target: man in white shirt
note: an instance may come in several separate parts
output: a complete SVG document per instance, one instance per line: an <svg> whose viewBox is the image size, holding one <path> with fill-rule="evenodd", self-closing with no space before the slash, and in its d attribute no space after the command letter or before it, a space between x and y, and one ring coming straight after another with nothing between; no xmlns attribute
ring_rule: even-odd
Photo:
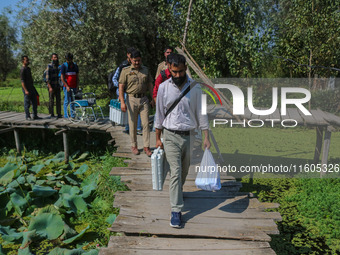
<svg viewBox="0 0 340 255"><path fill-rule="evenodd" d="M203 143L205 148L210 148L209 133L208 134L209 125L207 115L201 115L201 98L202 92L199 85L195 85L191 89L179 102L175 108L165 117L167 111L185 89L194 81L186 75L186 71L187 67L185 57L179 54L172 54L173 60L170 66L170 70L172 77L164 82L159 88L157 97L156 112L156 120L155 124L156 130L156 147L164 148L161 139L161 134L164 128L163 140L166 159L170 167L170 184L169 189L170 195L171 215L170 226L180 228L181 226L181 211L184 205L182 188L189 170L190 162L190 132L197 128L203 130L205 139Z"/></svg>

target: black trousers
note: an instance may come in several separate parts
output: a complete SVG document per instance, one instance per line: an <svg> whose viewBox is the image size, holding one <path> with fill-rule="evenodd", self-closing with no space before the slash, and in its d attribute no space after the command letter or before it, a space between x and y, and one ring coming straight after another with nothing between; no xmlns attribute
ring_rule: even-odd
<svg viewBox="0 0 340 255"><path fill-rule="evenodd" d="M49 113L52 115L54 115L54 96L56 100L56 107L57 115L60 116L61 116L61 96L60 87L55 87L57 88L52 88L52 92L49 92Z"/></svg>
<svg viewBox="0 0 340 255"><path fill-rule="evenodd" d="M29 106L30 108L31 102L32 104L33 112L34 116L37 116L37 97L36 93L32 92L29 92L29 95L26 95L24 92L24 106L26 117L30 117Z"/></svg>

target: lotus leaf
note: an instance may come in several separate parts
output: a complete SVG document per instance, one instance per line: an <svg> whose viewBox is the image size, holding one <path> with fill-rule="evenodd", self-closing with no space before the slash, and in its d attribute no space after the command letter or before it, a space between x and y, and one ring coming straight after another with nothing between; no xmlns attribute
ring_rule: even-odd
<svg viewBox="0 0 340 255"><path fill-rule="evenodd" d="M15 232L17 231L13 228L8 227L10 226L5 227L0 225L0 233L2 236L3 241L12 242L21 238L22 238L22 233L20 232Z"/></svg>
<svg viewBox="0 0 340 255"><path fill-rule="evenodd" d="M84 161L87 157L88 157L89 153L90 152L85 152L81 154L80 157L73 161L78 162Z"/></svg>
<svg viewBox="0 0 340 255"><path fill-rule="evenodd" d="M43 169L44 166L45 168L45 165L41 164L37 165L36 165L30 168L29 170L37 174Z"/></svg>
<svg viewBox="0 0 340 255"><path fill-rule="evenodd" d="M99 251L97 249L93 249L91 250L90 250L82 254L83 255L98 255Z"/></svg>
<svg viewBox="0 0 340 255"><path fill-rule="evenodd" d="M76 249L70 250L57 247L53 249L49 254L50 255L80 255L84 253L85 251L82 249Z"/></svg>
<svg viewBox="0 0 340 255"><path fill-rule="evenodd" d="M62 240L68 239L78 234L75 230L70 227L65 223L64 226L64 231L61 237L59 238Z"/></svg>
<svg viewBox="0 0 340 255"><path fill-rule="evenodd" d="M87 210L87 204L81 196L75 195L64 194L63 197L63 204L66 208L70 208L72 210L68 212L73 212L76 214L81 213Z"/></svg>
<svg viewBox="0 0 340 255"><path fill-rule="evenodd" d="M74 174L79 175L85 173L88 169L88 165L86 164L84 164L78 168L76 172L74 172Z"/></svg>
<svg viewBox="0 0 340 255"><path fill-rule="evenodd" d="M18 166L15 164L11 163L7 163L4 167L0 168L0 184L5 185L6 185L11 182L15 174L14 170L18 169Z"/></svg>
<svg viewBox="0 0 340 255"><path fill-rule="evenodd" d="M21 245L22 248L25 248L29 242L33 241L34 239L38 237L36 233L36 230L32 230L32 231L21 232L23 233L23 241Z"/></svg>
<svg viewBox="0 0 340 255"><path fill-rule="evenodd" d="M117 217L116 214L111 214L104 220L111 225L112 225L116 218Z"/></svg>
<svg viewBox="0 0 340 255"><path fill-rule="evenodd" d="M18 255L34 255L30 252L29 247L28 247L24 249L19 249L18 251Z"/></svg>
<svg viewBox="0 0 340 255"><path fill-rule="evenodd" d="M78 234L70 238L63 241L66 245L67 244L71 243L76 240L80 238L85 234L86 230L90 228L90 225L88 226L84 229Z"/></svg>
<svg viewBox="0 0 340 255"><path fill-rule="evenodd" d="M48 197L58 192L57 191L52 188L48 186L43 186L35 185L32 190L35 195L38 196L44 197Z"/></svg>
<svg viewBox="0 0 340 255"><path fill-rule="evenodd" d="M57 238L62 234L64 226L64 222L61 217L61 216L55 213L41 213L32 219L31 221L28 229L29 231L36 230L36 232L40 237L47 238L50 240L52 240Z"/></svg>
<svg viewBox="0 0 340 255"><path fill-rule="evenodd" d="M28 196L24 197L20 194L16 193L19 191L16 191L10 195L10 198L12 205L20 215L21 217L26 207L27 209L28 203Z"/></svg>

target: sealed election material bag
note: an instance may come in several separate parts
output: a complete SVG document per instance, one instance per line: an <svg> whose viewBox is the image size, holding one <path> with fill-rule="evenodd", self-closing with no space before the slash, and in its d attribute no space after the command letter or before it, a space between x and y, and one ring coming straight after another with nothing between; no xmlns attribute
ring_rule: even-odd
<svg viewBox="0 0 340 255"><path fill-rule="evenodd" d="M195 180L196 187L207 191L213 191L220 190L221 188L220 174L219 173L211 151L209 149L205 149L201 163L199 169L197 166L196 168L197 176Z"/></svg>
<svg viewBox="0 0 340 255"><path fill-rule="evenodd" d="M152 180L153 190L156 190L161 191L163 188L163 172L164 164L163 166L164 160L164 150L159 147L153 152L153 153L151 156L152 176Z"/></svg>

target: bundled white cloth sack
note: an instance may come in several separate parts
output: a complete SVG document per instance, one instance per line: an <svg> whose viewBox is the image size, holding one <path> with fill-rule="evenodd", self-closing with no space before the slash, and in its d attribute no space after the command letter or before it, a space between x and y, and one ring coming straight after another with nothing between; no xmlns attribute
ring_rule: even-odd
<svg viewBox="0 0 340 255"><path fill-rule="evenodd" d="M153 190L156 190L161 191L163 188L163 170L164 164L163 166L164 158L164 150L159 147L158 147L153 153L151 156L152 176L152 177Z"/></svg>
<svg viewBox="0 0 340 255"><path fill-rule="evenodd" d="M201 163L199 169L197 167L197 176L195 180L196 187L207 191L213 191L220 190L221 186L220 175L217 168L212 154L210 150L209 149L205 149Z"/></svg>

